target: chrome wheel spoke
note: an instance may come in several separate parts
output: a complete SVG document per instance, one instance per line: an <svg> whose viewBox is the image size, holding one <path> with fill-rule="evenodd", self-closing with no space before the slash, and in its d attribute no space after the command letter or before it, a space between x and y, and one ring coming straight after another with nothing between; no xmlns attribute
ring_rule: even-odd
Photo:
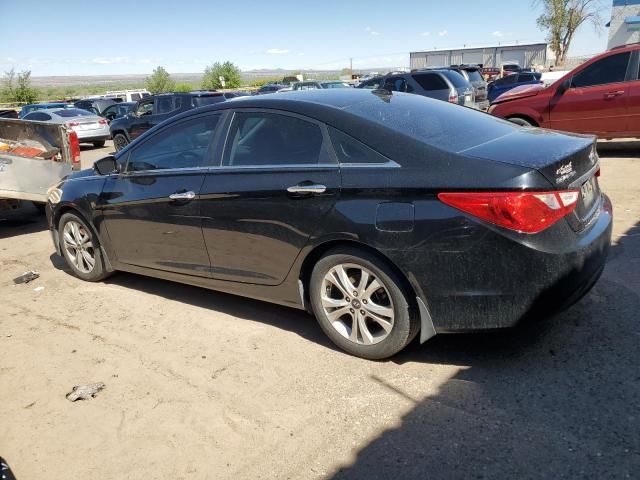
<svg viewBox="0 0 640 480"><path fill-rule="evenodd" d="M360 280L358 286L357 292L359 297L362 298L366 287L370 277L369 273L365 270L362 270Z"/></svg>
<svg viewBox="0 0 640 480"><path fill-rule="evenodd" d="M388 333L392 330L393 326L393 324L389 321L383 318L369 312L368 318L372 319L373 320L377 323Z"/></svg>
<svg viewBox="0 0 640 480"><path fill-rule="evenodd" d="M371 295L381 288L381 285L378 280L374 278L373 280L363 293L362 298L369 300L370 300Z"/></svg>
<svg viewBox="0 0 640 480"><path fill-rule="evenodd" d="M95 256L91 240L91 236L85 227L76 221L70 221L65 224L63 231L63 246L70 263L78 270L83 273L89 273L95 268Z"/></svg>
<svg viewBox="0 0 640 480"><path fill-rule="evenodd" d="M365 316L359 313L358 312L357 318L357 322L353 322L358 324L358 328L360 332L360 336L362 340L362 343L366 345L370 345L374 343L374 338L369 329L367 325L365 320Z"/></svg>
<svg viewBox="0 0 640 480"><path fill-rule="evenodd" d="M325 308L337 308L347 306L351 304L345 300L345 298L340 299L336 299L325 296L323 296L321 300L322 300L322 303Z"/></svg>
<svg viewBox="0 0 640 480"><path fill-rule="evenodd" d="M393 317L393 309L389 307L379 305L369 301L368 302L365 307L366 310L374 314L384 317L389 318Z"/></svg>
<svg viewBox="0 0 640 480"><path fill-rule="evenodd" d="M95 264L95 261L93 257L86 250L82 250L82 256L85 263L89 270L92 270Z"/></svg>

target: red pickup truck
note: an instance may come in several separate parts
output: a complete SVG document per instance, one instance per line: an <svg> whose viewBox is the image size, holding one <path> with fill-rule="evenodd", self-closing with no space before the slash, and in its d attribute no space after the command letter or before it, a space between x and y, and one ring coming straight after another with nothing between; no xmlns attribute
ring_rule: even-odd
<svg viewBox="0 0 640 480"><path fill-rule="evenodd" d="M536 126L571 132L594 134L601 138L640 137L640 43L615 48L597 56L579 66L546 88L541 85L528 85L514 88L498 97L489 108L489 113L509 120L522 126Z"/></svg>

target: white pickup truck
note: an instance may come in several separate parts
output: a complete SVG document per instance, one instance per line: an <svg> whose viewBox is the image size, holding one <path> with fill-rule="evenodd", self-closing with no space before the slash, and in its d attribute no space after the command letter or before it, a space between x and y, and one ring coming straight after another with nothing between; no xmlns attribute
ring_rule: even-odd
<svg viewBox="0 0 640 480"><path fill-rule="evenodd" d="M47 190L72 171L80 168L80 150L77 135L66 126L52 123L0 118L0 210L19 208L22 202L31 201L38 207L45 207Z"/></svg>

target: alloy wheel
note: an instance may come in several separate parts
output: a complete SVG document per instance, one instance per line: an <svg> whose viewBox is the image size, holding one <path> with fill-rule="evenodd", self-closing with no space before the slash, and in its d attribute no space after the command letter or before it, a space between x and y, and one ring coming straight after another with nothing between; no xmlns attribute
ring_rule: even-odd
<svg viewBox="0 0 640 480"><path fill-rule="evenodd" d="M68 258L74 266L82 273L91 273L95 265L95 251L91 240L91 236L85 226L73 220L69 220L65 225L63 231L63 238L64 248Z"/></svg>
<svg viewBox="0 0 640 480"><path fill-rule="evenodd" d="M334 329L344 337L357 344L364 345L372 345L383 341L392 331L394 324L394 306L388 290L380 278L368 269L356 264L339 264L330 269L324 277L322 282L321 301L324 312Z"/></svg>

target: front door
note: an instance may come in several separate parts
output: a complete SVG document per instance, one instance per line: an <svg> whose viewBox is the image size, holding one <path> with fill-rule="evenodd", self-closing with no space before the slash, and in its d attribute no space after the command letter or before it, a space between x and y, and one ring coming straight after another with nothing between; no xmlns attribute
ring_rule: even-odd
<svg viewBox="0 0 640 480"><path fill-rule="evenodd" d="M207 174L201 194L202 200L203 232L212 265L212 276L218 279L256 284L277 285L285 279L294 261L311 236L320 229L324 219L335 203L340 187L339 169L328 153L326 129L319 123L289 114L252 110L238 110L234 115L227 139L221 167Z"/></svg>
<svg viewBox="0 0 640 480"><path fill-rule="evenodd" d="M549 128L572 132L589 133L603 136L621 134L628 131L627 100L629 93L629 84L626 80L630 56L628 52L608 56L588 65L574 75L569 88L561 94L557 93L550 101L549 120Z"/></svg>
<svg viewBox="0 0 640 480"><path fill-rule="evenodd" d="M212 145L220 115L214 114L205 114L172 124L154 134L131 150L123 173L107 177L99 203L114 253L118 261L126 264L199 276L209 276L210 263L202 235L202 223L200 215L200 192L212 154Z"/></svg>

